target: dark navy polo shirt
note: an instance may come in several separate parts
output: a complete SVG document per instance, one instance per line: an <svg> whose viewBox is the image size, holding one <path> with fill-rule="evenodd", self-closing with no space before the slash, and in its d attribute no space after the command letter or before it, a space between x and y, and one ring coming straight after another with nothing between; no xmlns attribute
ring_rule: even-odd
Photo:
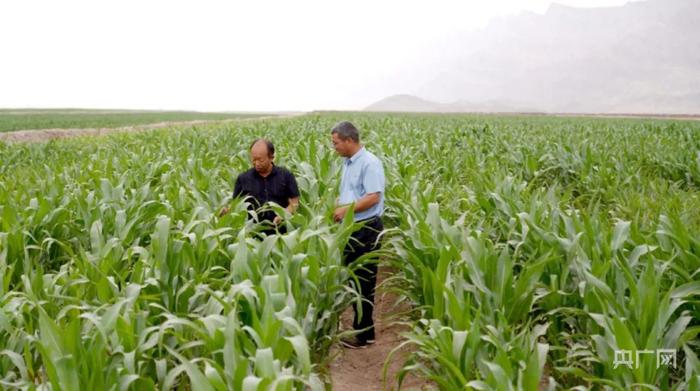
<svg viewBox="0 0 700 391"><path fill-rule="evenodd" d="M299 197L299 192L296 180L293 173L282 167L273 166L271 173L266 177L261 176L253 167L238 176L234 187L233 198L239 197L252 196L250 209L258 209L266 203L271 201L276 203L285 208L289 206L289 199ZM266 220L270 221L274 220L275 213L270 210L259 215L261 221Z"/></svg>

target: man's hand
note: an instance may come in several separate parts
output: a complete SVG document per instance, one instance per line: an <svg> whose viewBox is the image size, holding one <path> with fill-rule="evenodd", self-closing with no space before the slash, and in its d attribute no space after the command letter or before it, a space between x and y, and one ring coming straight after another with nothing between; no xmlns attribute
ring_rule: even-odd
<svg viewBox="0 0 700 391"><path fill-rule="evenodd" d="M282 223L282 219L278 214L273 220L273 224L276 225L278 225Z"/></svg>
<svg viewBox="0 0 700 391"><path fill-rule="evenodd" d="M346 206L344 207L340 207L336 209L335 208L334 215L334 217L333 215L335 221L338 222L342 220L346 214L348 210L348 207Z"/></svg>
<svg viewBox="0 0 700 391"><path fill-rule="evenodd" d="M230 212L230 211L229 207L226 207L226 206L222 208L218 215L218 217L222 217Z"/></svg>

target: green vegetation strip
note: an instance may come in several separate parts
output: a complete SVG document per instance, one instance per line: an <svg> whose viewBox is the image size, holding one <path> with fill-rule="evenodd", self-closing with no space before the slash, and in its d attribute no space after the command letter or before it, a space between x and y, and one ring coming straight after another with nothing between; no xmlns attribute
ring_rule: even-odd
<svg viewBox="0 0 700 391"><path fill-rule="evenodd" d="M59 140L44 144L0 145L0 387L28 389L152 389L237 390L322 388L330 346L338 339L338 315L358 297L344 284L353 272L342 266L339 258L353 228L349 221L335 225L331 220L341 162L329 145L329 129L339 119L350 119L360 127L366 146L383 159L388 179L385 244L378 256L397 271L385 285L411 304L404 344L414 347L402 370L430 379L441 389L517 390L554 389L700 389L700 196L700 124L693 122L574 118L353 114L338 113L132 134L116 134L98 139ZM301 210L287 221L289 233L260 240L253 236L260 228L246 220L245 203L229 199L235 175L248 167L247 147L252 139L263 135L276 142L278 163L296 173L301 193ZM658 365L656 354L661 350L675 353L678 365ZM219 219L217 211L229 203L233 213ZM620 353L630 352L630 366Z"/></svg>
<svg viewBox="0 0 700 391"><path fill-rule="evenodd" d="M191 112L183 111L138 111L104 110L64 109L0 109L0 132L23 130L56 129L111 128L138 125L144 125L165 122L210 121L259 117L265 114Z"/></svg>

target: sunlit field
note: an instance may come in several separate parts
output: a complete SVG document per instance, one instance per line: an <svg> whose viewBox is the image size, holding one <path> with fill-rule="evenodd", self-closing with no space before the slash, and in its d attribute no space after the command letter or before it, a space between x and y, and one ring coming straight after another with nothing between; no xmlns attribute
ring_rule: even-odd
<svg viewBox="0 0 700 391"><path fill-rule="evenodd" d="M387 177L384 247L363 262L380 262L394 273L379 289L396 293L411 309L401 320L409 325L402 342L413 347L401 373L418 375L443 390L631 389L700 390L700 122L663 120L456 115L325 113L290 118L177 127L144 132L27 143L0 143L0 389L73 390L260 390L325 389L330 348L339 340L338 317L359 298L347 283L354 271L342 265L341 253L354 227L350 215L338 225L332 219L342 163L330 144L330 129L338 120L349 119L359 127L364 145L382 159ZM247 219L246 203L230 197L236 175L249 168L248 146L257 137L267 137L277 145L276 163L295 173L301 194L301 209L286 220L287 234L259 237L260 226ZM2 111L0 131L18 128ZM233 212L220 218L217 212L227 204ZM401 376L387 386L399 387Z"/></svg>
<svg viewBox="0 0 700 391"><path fill-rule="evenodd" d="M146 111L112 110L62 109L0 109L0 132L23 130L46 129L103 128L112 128L125 126L144 125L166 122L207 121L248 118L259 116L262 114L244 113L216 113L185 111Z"/></svg>

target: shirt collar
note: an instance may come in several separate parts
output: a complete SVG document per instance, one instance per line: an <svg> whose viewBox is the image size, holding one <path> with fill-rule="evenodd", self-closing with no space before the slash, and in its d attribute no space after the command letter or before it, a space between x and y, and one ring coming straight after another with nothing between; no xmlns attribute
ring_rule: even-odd
<svg viewBox="0 0 700 391"><path fill-rule="evenodd" d="M353 163L361 157L365 152L365 148L364 146L359 149L352 157L346 158L346 164L349 165Z"/></svg>
<svg viewBox="0 0 700 391"><path fill-rule="evenodd" d="M267 177L264 177L257 172L253 166L253 171L256 176L260 178L269 178L277 174L279 170L276 165L272 164L272 169L270 173Z"/></svg>

